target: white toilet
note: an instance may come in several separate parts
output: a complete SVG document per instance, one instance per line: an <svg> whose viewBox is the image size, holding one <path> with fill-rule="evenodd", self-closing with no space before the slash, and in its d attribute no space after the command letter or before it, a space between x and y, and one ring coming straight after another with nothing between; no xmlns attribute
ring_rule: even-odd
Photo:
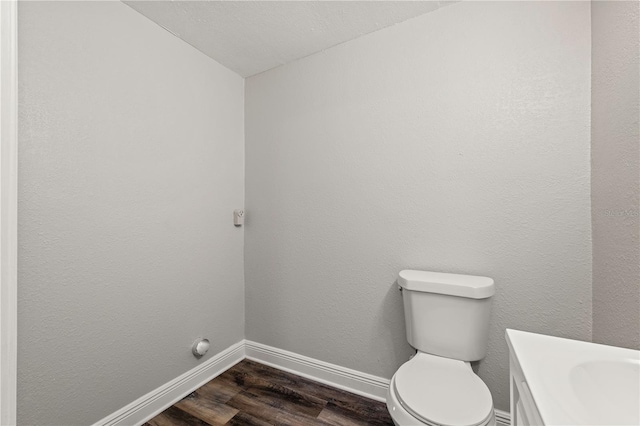
<svg viewBox="0 0 640 426"><path fill-rule="evenodd" d="M495 292L492 278L432 272L405 270L399 273L398 283L402 291L408 342L417 350L417 354L399 368L392 378L387 396L387 406L394 423L399 426L431 425L436 426L495 426L495 418L491 394L485 383L471 370L470 361L480 360L485 356L488 333L491 298Z"/></svg>

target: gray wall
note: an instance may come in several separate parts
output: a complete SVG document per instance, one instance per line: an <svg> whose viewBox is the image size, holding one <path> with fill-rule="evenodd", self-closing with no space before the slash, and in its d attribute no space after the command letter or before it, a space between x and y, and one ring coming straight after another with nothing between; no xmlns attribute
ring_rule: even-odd
<svg viewBox="0 0 640 426"><path fill-rule="evenodd" d="M640 142L639 119L640 115L639 18L640 3L633 1L594 1L592 5L592 200L593 230L593 338L595 342L640 349Z"/></svg>
<svg viewBox="0 0 640 426"><path fill-rule="evenodd" d="M409 268L493 276L497 285L488 354L478 372L490 388L498 409L508 410L508 355L503 333L506 327L591 340L590 142L590 7L588 2L461 2L247 79L245 104L247 225L245 248L247 338L357 370L389 378L412 352L406 341L401 298L394 284L398 271Z"/></svg>
<svg viewBox="0 0 640 426"><path fill-rule="evenodd" d="M190 353L191 342L200 335L211 338L213 354L241 340L244 334L243 269L243 230L232 226L232 210L243 205L243 80L120 2L20 2L19 9L20 132L19 189L18 422L24 425L89 425L208 359L196 360Z"/></svg>

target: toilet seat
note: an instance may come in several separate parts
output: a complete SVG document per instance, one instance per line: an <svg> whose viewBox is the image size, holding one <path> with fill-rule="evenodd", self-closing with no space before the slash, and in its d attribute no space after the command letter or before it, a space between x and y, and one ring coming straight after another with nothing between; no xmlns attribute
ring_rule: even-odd
<svg viewBox="0 0 640 426"><path fill-rule="evenodd" d="M402 406L412 415L427 425L448 426L479 426L487 424L491 420L493 413L493 405L491 395L486 385L472 370L468 364L462 361L445 358L419 352L415 357L401 366L394 376L394 392Z"/></svg>

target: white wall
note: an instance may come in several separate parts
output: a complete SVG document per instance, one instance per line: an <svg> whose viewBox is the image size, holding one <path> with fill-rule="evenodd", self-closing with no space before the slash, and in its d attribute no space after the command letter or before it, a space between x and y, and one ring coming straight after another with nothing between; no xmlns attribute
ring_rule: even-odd
<svg viewBox="0 0 640 426"><path fill-rule="evenodd" d="M590 145L590 8L588 2L462 2L363 37L247 79L245 104L247 228L245 237L246 313L248 339L388 378L412 352L406 342L401 297L394 284L398 271L409 268L493 276L497 285L488 354L478 372L491 389L498 409L508 409L508 359L503 330L507 327L591 340Z"/></svg>
<svg viewBox="0 0 640 426"><path fill-rule="evenodd" d="M20 133L19 176L19 319L18 423L25 425L88 425L209 358L198 361L191 355L190 345L197 336L210 337L213 354L244 338L243 231L232 226L232 210L243 205L243 80L120 2L19 2Z"/></svg>
<svg viewBox="0 0 640 426"><path fill-rule="evenodd" d="M640 47L639 34L640 4L636 1L594 1L592 5L592 59L592 204L593 226L593 340L600 343L640 349L640 133L639 126L640 108L639 63Z"/></svg>

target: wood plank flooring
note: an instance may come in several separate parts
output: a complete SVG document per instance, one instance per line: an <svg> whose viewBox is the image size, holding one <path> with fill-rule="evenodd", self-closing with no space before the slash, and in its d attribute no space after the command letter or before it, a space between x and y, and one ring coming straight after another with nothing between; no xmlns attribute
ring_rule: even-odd
<svg viewBox="0 0 640 426"><path fill-rule="evenodd" d="M394 426L385 404L334 388L246 359L236 365L149 421L142 426L231 425L262 426L271 425L293 426L306 425L356 426L364 425L383 426Z"/></svg>

